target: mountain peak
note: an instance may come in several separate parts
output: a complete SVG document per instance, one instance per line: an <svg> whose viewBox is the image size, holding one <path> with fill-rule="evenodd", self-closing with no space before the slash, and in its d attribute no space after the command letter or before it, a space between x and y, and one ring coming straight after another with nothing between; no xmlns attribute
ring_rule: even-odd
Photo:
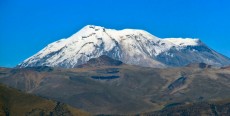
<svg viewBox="0 0 230 116"><path fill-rule="evenodd" d="M91 28L95 29L96 28L104 28L104 27L96 25L88 25L84 26L87 28Z"/></svg>
<svg viewBox="0 0 230 116"><path fill-rule="evenodd" d="M91 25L87 25L82 28L83 29L90 29L94 30L105 29L105 28L101 26Z"/></svg>
<svg viewBox="0 0 230 116"><path fill-rule="evenodd" d="M144 30L138 29L133 29L127 28L119 30L108 28L103 27L101 26L91 25L87 25L83 27L78 33L81 33L79 32L83 31L98 32L96 31L101 32L103 32L108 33L106 32L111 32L116 34L125 36L126 35L136 35L143 34L153 36L153 35Z"/></svg>
<svg viewBox="0 0 230 116"><path fill-rule="evenodd" d="M127 64L137 65L151 67L183 66L191 63L198 62L203 62L208 64L221 66L230 64L230 59L216 52L209 48L198 39L184 38L159 38L143 30L133 29L125 29L121 30L109 29L99 26L91 25L87 25L79 31L68 38L59 40L48 45L43 49L36 54L27 59L20 64L19 63L19 67L43 66L60 67L70 68L75 67L78 65L84 64L92 58L96 58L103 55L106 55L114 59L119 60Z"/></svg>

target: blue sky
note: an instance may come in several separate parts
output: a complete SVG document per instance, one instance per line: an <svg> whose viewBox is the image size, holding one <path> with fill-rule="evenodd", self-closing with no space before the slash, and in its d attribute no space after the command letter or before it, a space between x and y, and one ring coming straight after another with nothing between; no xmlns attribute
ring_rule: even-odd
<svg viewBox="0 0 230 116"><path fill-rule="evenodd" d="M50 43L59 39L68 37L76 32L86 25L90 24L103 26L107 28L121 29L128 28L143 29L159 37L185 37L198 38L213 49L229 57L230 57L230 7L229 9L230 4L229 0L125 0L69 0L0 0L0 66L12 67L21 62L25 59L34 54Z"/></svg>

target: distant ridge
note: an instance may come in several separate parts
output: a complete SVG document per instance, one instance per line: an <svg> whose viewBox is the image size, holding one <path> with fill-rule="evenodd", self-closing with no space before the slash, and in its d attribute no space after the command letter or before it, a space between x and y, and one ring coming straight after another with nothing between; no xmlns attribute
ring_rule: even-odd
<svg viewBox="0 0 230 116"><path fill-rule="evenodd" d="M226 69L230 70L230 66L225 66L227 67L222 67L222 69Z"/></svg>
<svg viewBox="0 0 230 116"><path fill-rule="evenodd" d="M202 69L207 68L211 68L212 66L205 63L190 63L192 64L188 64L187 67L200 68Z"/></svg>
<svg viewBox="0 0 230 116"><path fill-rule="evenodd" d="M87 62L87 63L80 65L76 66L79 68L86 67L93 67L108 66L118 66L123 64L121 61L115 60L109 57L110 56L103 55L97 58L93 58L88 61Z"/></svg>

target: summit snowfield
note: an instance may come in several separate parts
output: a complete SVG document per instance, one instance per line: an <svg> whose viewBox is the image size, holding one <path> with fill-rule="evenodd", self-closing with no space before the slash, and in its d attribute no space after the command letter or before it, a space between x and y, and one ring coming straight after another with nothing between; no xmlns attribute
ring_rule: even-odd
<svg viewBox="0 0 230 116"><path fill-rule="evenodd" d="M34 55L30 57L18 65L18 67L50 66L54 67L73 68L85 63L92 58L96 58L102 55L106 55L114 59L119 60L127 64L138 65L148 67L160 67L158 68L167 67L184 66L191 63L204 63L217 66L224 66L230 64L230 59L216 52L208 47L198 39L184 38L166 38L162 39L155 36L143 30L130 29L118 30L111 29L107 29L103 27L91 25L87 25L82 29L68 38L59 40L52 43L48 45L40 51Z"/></svg>

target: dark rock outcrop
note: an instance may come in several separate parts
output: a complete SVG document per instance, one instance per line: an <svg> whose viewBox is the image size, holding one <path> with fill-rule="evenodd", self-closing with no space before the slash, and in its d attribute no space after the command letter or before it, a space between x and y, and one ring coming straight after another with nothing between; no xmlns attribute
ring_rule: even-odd
<svg viewBox="0 0 230 116"><path fill-rule="evenodd" d="M187 78L185 77L181 77L179 78L173 82L168 86L168 89L171 91L175 89L176 88L180 87L185 84L185 82Z"/></svg>
<svg viewBox="0 0 230 116"><path fill-rule="evenodd" d="M97 58L93 58L89 60L86 64L78 65L77 67L79 68L92 67L107 66L118 66L123 64L121 61L117 60L115 60L109 57L110 56L103 55Z"/></svg>

